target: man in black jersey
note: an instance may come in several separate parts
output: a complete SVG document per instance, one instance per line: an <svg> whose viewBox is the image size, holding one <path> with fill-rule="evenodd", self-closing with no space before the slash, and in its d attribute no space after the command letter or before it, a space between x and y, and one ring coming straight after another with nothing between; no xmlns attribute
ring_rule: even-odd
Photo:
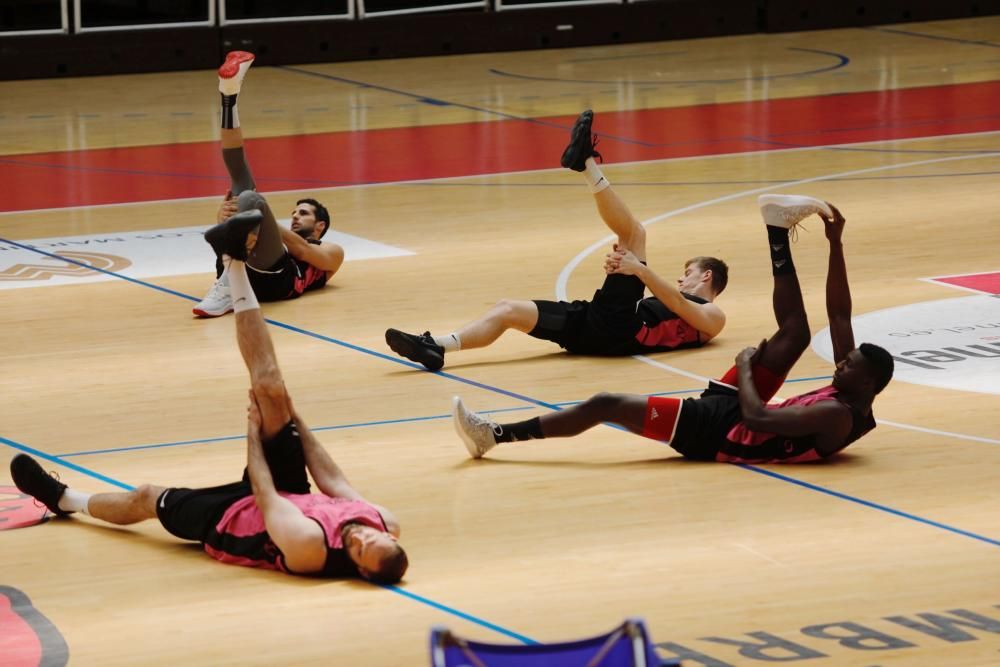
<svg viewBox="0 0 1000 667"><path fill-rule="evenodd" d="M385 334L387 344L396 353L435 371L443 366L445 353L488 346L510 328L557 344L574 354L620 356L700 346L718 335L725 323L725 314L713 301L725 289L728 279L728 265L713 257L696 257L685 261L683 275L676 280L676 286L646 266L646 231L615 192L597 164L596 136L591 133L593 113L588 110L579 115L561 160L562 166L583 173L604 223L619 237L605 263L606 279L591 301L502 300L480 317L446 336L417 335L390 328ZM643 299L646 287L654 296Z"/></svg>
<svg viewBox="0 0 1000 667"><path fill-rule="evenodd" d="M291 230L278 225L266 199L255 191L255 183L245 156L236 102L244 77L253 61L252 53L231 52L219 70L219 87L222 97L222 126L221 133L222 155L231 179L231 187L217 213L217 222L222 224L235 217L234 223L224 234L216 231L216 281L202 301L192 309L198 317L217 317L233 311L228 277L220 257L226 249L231 256L245 260L255 294L260 301L275 301L296 298L305 292L323 287L340 267L344 259L343 247L333 243L322 243L321 239L330 227L330 214L321 203L311 198L299 199L291 215Z"/></svg>

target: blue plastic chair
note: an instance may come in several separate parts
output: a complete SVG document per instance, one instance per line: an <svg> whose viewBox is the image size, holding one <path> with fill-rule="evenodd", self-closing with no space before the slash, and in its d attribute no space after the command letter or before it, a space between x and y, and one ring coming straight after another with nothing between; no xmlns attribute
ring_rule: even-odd
<svg viewBox="0 0 1000 667"><path fill-rule="evenodd" d="M662 662L657 655L644 623L641 619L627 619L624 623L606 634L576 641L548 644L523 645L495 644L464 640L442 626L432 629L430 644L432 667L654 667L679 666L680 662Z"/></svg>

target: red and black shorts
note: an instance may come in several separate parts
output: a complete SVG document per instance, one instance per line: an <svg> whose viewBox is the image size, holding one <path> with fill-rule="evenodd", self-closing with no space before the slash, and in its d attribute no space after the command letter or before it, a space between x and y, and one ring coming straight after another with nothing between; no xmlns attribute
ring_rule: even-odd
<svg viewBox="0 0 1000 667"><path fill-rule="evenodd" d="M728 432L742 420L737 384L737 370L734 366L719 380L711 380L708 387L698 398L650 397L647 402L643 433L645 437L668 443L677 451L687 458L714 461L719 450L727 441ZM761 366L754 366L753 371L754 383L761 398L765 403L773 397L786 379Z"/></svg>

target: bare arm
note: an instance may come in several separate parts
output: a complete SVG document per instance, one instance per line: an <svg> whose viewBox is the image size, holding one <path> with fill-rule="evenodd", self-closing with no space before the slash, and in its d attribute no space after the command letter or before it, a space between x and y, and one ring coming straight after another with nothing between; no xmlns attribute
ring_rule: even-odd
<svg viewBox="0 0 1000 667"><path fill-rule="evenodd" d="M282 241L290 254L295 258L327 272L329 278L339 269L344 259L344 251L342 247L333 243L325 243L321 245L311 244L293 231L279 225Z"/></svg>
<svg viewBox="0 0 1000 667"><path fill-rule="evenodd" d="M342 470L330 456L312 433L301 416L295 410L289 398L288 407L293 419L298 426L303 445L304 455L307 467L318 487L325 494L332 497L340 497L363 501L374 507L381 515L390 533L399 538L401 530L399 523L394 514L387 509L367 500L350 484Z"/></svg>
<svg viewBox="0 0 1000 667"><path fill-rule="evenodd" d="M837 208L829 205L835 216L831 219L824 218L826 235L830 243L830 250L826 289L826 302L835 363L841 361L855 346L854 336L851 321L852 303L841 237L846 220Z"/></svg>
<svg viewBox="0 0 1000 667"><path fill-rule="evenodd" d="M739 399L743 422L750 430L792 437L816 435L817 448L822 453L836 451L848 435L851 425L851 416L849 410L837 401L823 401L807 406L791 406L768 409L759 395L753 380L752 368L755 360L759 359L766 344L766 339L756 348L745 348L737 357Z"/></svg>
<svg viewBox="0 0 1000 667"><path fill-rule="evenodd" d="M614 252L610 253L605 264L605 270L610 274L616 273L637 276L649 288L650 292L679 317L702 333L707 341L719 334L724 327L726 319L722 310L713 303L698 304L689 300L672 284L658 275L646 265L641 263L632 252L617 247Z"/></svg>
<svg viewBox="0 0 1000 667"><path fill-rule="evenodd" d="M312 573L322 570L326 557L326 546L323 532L319 525L307 517L291 502L278 494L264 455L260 435L261 417L255 397L251 389L248 412L247 457L247 468L256 503L263 516L266 529L271 539L281 551L288 569L297 573Z"/></svg>

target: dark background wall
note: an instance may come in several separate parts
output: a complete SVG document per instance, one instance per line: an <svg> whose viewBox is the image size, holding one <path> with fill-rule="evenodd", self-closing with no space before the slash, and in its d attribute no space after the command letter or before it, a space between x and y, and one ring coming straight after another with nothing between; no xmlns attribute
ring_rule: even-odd
<svg viewBox="0 0 1000 667"><path fill-rule="evenodd" d="M763 32L782 32L979 16L1000 14L999 0L650 0L619 5L598 5L512 10L503 12L471 10L348 20L314 19L290 22L46 35L0 35L0 80L215 68L225 52L234 49L254 50L259 64L273 65L565 47L691 38ZM20 21L38 20L23 12L19 15L0 13L0 28L9 29Z"/></svg>

